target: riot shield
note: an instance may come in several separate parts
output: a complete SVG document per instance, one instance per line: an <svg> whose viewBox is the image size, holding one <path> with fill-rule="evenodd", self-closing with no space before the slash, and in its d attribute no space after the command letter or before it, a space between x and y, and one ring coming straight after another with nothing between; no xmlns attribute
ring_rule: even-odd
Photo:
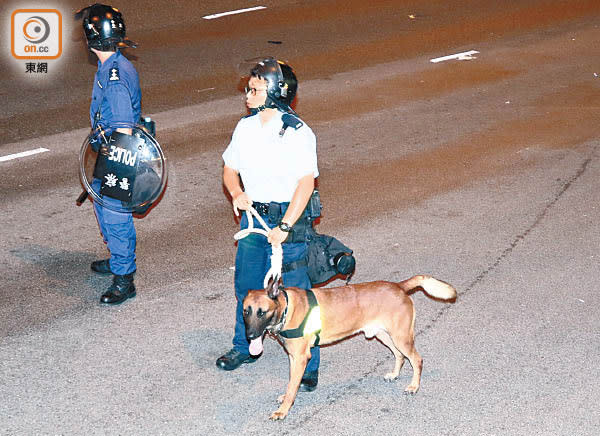
<svg viewBox="0 0 600 436"><path fill-rule="evenodd" d="M108 137L93 131L85 140L80 151L79 159L80 163L80 179L85 189L95 202L113 211L127 213L144 211L159 198L165 188L168 174L166 160L159 143L141 127L133 127L131 136L115 131Z"/></svg>

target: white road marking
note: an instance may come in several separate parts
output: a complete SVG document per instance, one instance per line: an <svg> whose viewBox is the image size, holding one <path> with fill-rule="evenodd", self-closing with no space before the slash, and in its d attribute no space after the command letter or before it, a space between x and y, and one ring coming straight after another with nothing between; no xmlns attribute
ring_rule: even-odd
<svg viewBox="0 0 600 436"><path fill-rule="evenodd" d="M464 52L437 58L431 59L430 62L435 63L453 59L462 60L470 60L475 58L472 55L479 53L479 52L475 50L471 50L471 51Z"/></svg>
<svg viewBox="0 0 600 436"><path fill-rule="evenodd" d="M7 161L15 159L32 155L45 152L48 152L49 150L45 148L39 148L37 149L31 150L19 153L4 156L0 156L0 162Z"/></svg>
<svg viewBox="0 0 600 436"><path fill-rule="evenodd" d="M237 10L210 15L204 16L201 18L208 20L219 18L225 16L237 14L254 11L263 9L267 9L266 8L265 6L258 6L256 7L248 8Z"/></svg>

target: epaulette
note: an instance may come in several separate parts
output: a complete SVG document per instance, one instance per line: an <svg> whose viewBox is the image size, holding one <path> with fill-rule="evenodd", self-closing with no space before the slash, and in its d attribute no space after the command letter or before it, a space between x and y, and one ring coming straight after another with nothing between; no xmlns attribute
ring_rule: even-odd
<svg viewBox="0 0 600 436"><path fill-rule="evenodd" d="M114 62L110 71L111 75L110 73L109 81L116 81L120 80L119 71L118 67L117 62Z"/></svg>
<svg viewBox="0 0 600 436"><path fill-rule="evenodd" d="M282 137L288 127L292 127L296 130L297 130L302 127L304 123L298 118L290 113L286 113L282 115L282 119L283 125L279 133L279 136Z"/></svg>

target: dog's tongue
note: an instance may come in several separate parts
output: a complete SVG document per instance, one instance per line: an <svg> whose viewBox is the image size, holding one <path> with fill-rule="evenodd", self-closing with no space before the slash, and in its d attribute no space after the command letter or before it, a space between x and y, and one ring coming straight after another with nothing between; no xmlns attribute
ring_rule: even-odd
<svg viewBox="0 0 600 436"><path fill-rule="evenodd" d="M258 338L251 341L249 347L249 351L251 355L256 356L262 353L263 351L263 347L262 336Z"/></svg>

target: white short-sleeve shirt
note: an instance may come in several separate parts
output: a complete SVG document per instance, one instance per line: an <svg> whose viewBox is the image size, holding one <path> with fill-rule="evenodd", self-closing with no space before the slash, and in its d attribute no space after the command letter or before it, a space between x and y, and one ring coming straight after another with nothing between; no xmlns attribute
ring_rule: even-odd
<svg viewBox="0 0 600 436"><path fill-rule="evenodd" d="M290 202L301 178L309 174L316 178L319 174L317 165L316 138L311 129L305 124L297 130L292 127L287 128L283 136L278 136L283 124L281 119L282 113L278 112L268 123L263 126L258 115L247 117L240 120L234 130L230 144L222 155L225 165L239 172L246 192L250 199L257 202Z"/></svg>

